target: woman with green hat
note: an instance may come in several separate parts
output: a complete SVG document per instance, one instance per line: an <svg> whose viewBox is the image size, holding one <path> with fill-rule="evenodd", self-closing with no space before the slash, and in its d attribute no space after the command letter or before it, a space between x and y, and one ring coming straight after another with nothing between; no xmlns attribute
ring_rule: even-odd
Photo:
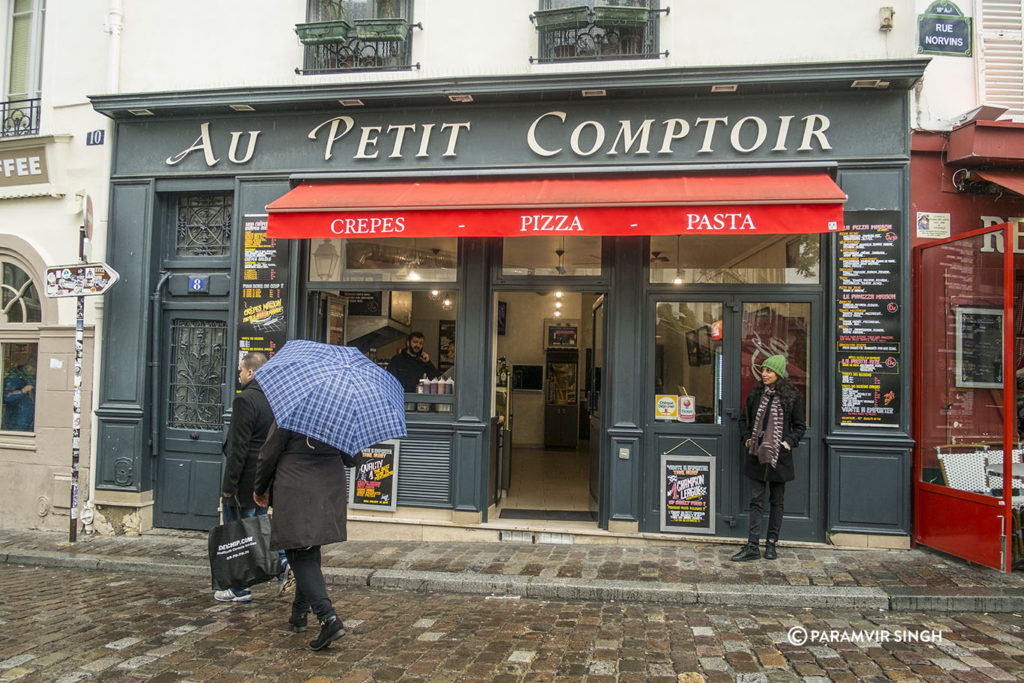
<svg viewBox="0 0 1024 683"><path fill-rule="evenodd" d="M777 557L776 545L779 538L783 516L785 483L794 479L793 452L806 430L803 407L798 390L788 381L787 360L784 355L774 355L767 358L761 365L761 381L756 384L746 399L741 421L741 433L746 452L744 459L744 473L751 481L751 496L748 541L730 560L738 562L760 559L759 541L763 514L765 490L770 491L770 508L764 559L773 560Z"/></svg>

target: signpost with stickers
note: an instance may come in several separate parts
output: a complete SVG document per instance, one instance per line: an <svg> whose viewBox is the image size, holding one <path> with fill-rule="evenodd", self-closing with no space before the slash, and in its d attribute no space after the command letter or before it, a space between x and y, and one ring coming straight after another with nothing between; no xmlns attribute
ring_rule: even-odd
<svg viewBox="0 0 1024 683"><path fill-rule="evenodd" d="M85 242L92 232L92 206L87 195L83 203L83 224L80 228L79 243L79 253L80 263L47 268L45 280L45 296L49 298L77 297L73 397L71 490L69 541L74 543L77 538L79 473L81 421L81 395L84 328L84 297L102 294L120 279L116 271L105 263L85 263Z"/></svg>

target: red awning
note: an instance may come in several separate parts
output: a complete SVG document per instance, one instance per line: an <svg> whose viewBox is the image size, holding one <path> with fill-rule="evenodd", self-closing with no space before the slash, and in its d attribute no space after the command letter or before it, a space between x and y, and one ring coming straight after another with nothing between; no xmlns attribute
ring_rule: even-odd
<svg viewBox="0 0 1024 683"><path fill-rule="evenodd" d="M842 205L847 195L824 173L799 174L609 178L561 178L514 180L437 180L414 182L361 182L300 185L266 207L269 214L268 236L276 238L440 237L506 237L550 234L604 236L668 234L754 234L815 233L839 230L842 226Z"/></svg>
<svg viewBox="0 0 1024 683"><path fill-rule="evenodd" d="M1018 194L1024 195L1024 172L1016 171L995 171L988 170L984 171L973 171L971 172L988 181L1010 190Z"/></svg>

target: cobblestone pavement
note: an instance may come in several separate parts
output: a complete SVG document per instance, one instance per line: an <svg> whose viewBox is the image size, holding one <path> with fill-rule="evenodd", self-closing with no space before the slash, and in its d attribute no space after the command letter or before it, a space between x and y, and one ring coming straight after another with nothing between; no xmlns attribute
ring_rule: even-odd
<svg viewBox="0 0 1024 683"><path fill-rule="evenodd" d="M316 630L296 635L287 630L288 600L273 598L273 586L257 586L252 604L215 604L206 584L187 577L6 565L0 575L0 680L73 682L82 680L223 681L257 680L426 681L545 681L549 680L700 681L1024 680L1024 617L1018 614L984 614L772 609L603 602L547 601L483 596L331 587L335 603L349 633L324 652L312 652L305 646Z"/></svg>
<svg viewBox="0 0 1024 683"><path fill-rule="evenodd" d="M1010 590L1024 594L1024 570L1008 574L985 568L924 548L909 550L876 550L842 549L831 546L798 547L782 543L777 561L733 563L728 560L740 544L680 542L663 545L560 545L554 544L370 541L350 541L324 547L324 566L350 569L405 570L504 576L530 576L632 581L806 586L931 588L986 588ZM102 556L207 563L206 533L158 530L139 536L80 536L77 544L66 543L66 533L4 530L0 532L0 554L33 550Z"/></svg>

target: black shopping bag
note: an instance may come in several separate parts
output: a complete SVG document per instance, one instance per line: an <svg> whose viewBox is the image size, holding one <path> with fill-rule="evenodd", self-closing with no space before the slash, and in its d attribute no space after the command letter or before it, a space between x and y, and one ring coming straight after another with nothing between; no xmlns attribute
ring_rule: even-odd
<svg viewBox="0 0 1024 683"><path fill-rule="evenodd" d="M270 550L270 518L265 515L243 518L214 527L208 534L208 549L213 589L241 588L275 579L279 571L279 556L277 551Z"/></svg>

